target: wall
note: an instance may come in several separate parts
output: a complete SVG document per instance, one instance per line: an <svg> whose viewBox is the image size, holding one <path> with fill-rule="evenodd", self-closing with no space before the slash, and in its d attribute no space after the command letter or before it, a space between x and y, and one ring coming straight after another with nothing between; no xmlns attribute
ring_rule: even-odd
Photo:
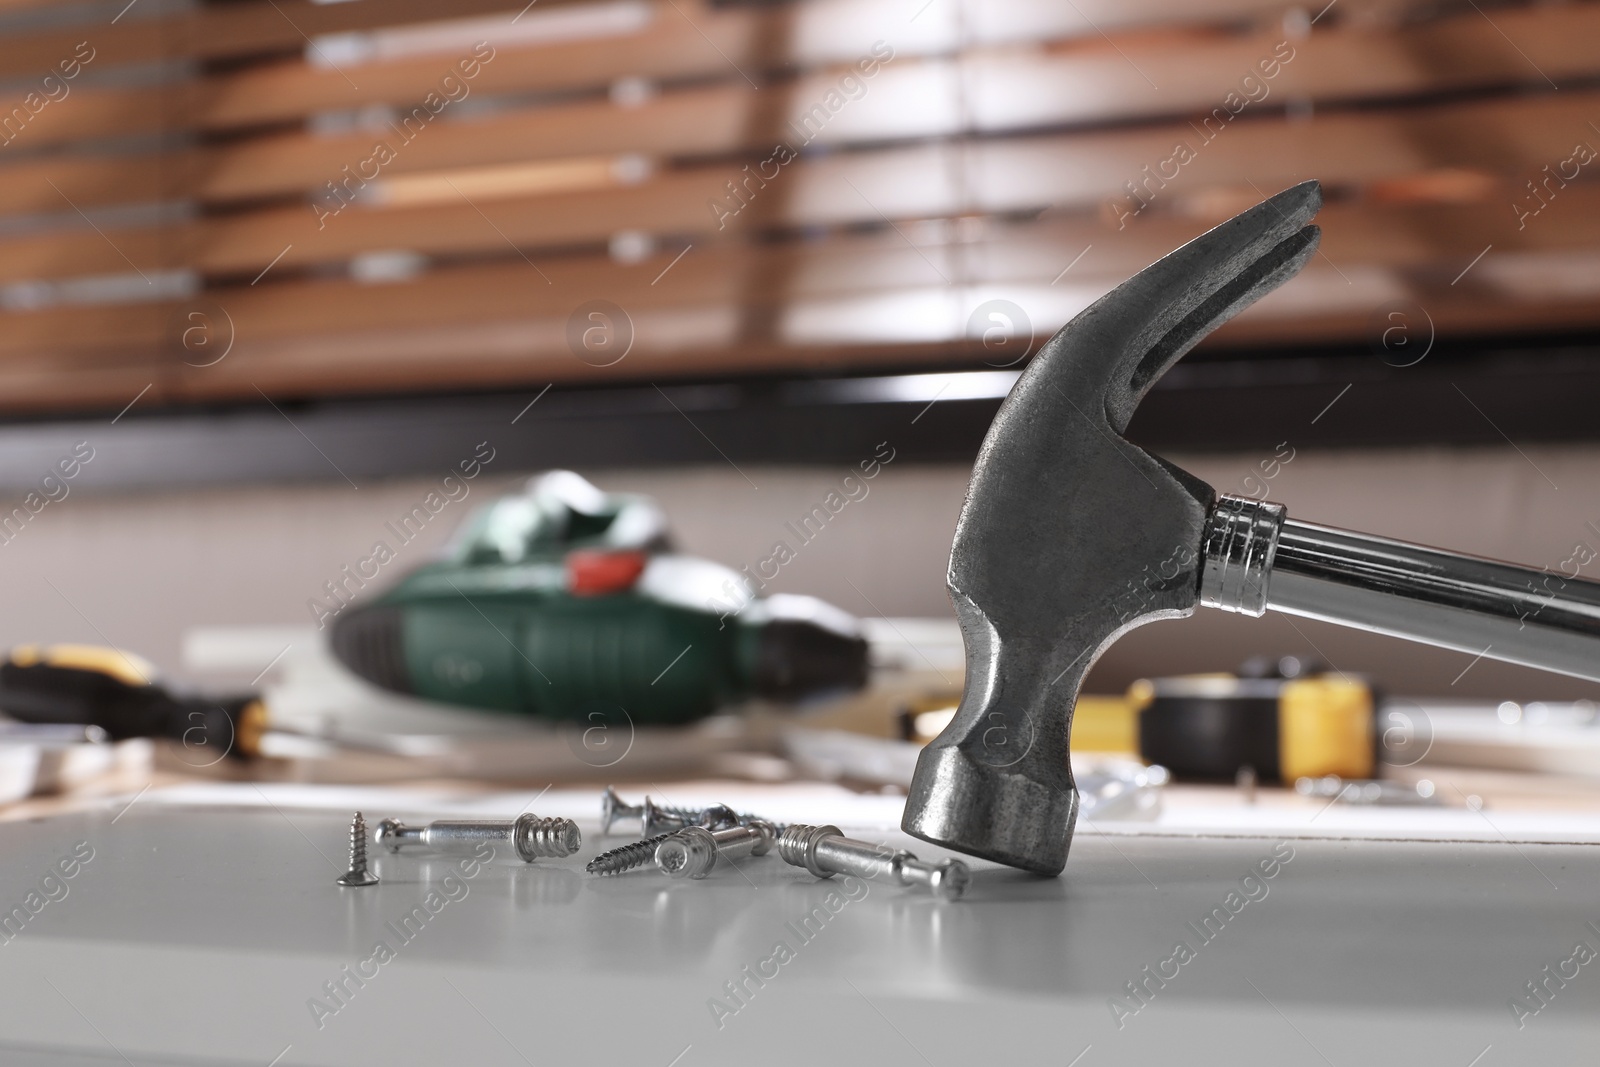
<svg viewBox="0 0 1600 1067"><path fill-rule="evenodd" d="M32 640L113 643L142 653L175 671L182 632L193 625L311 623L307 602L387 533L383 524L409 510L434 483L411 480L352 487L345 483L135 494L81 488L48 507L0 550L0 645ZM1600 448L1585 446L1457 451L1298 453L1270 483L1271 495L1301 518L1555 568L1580 540L1600 549ZM1229 668L1251 652L1323 657L1344 670L1370 672L1392 691L1516 699L1600 697L1600 686L1482 660L1461 675L1472 657L1270 614L1259 621L1204 610L1191 619L1146 626L1112 647L1094 672L1092 689L1119 689L1137 675ZM851 503L783 569L771 588L820 594L856 614L948 615L942 577L968 471L963 468L917 466L901 461L887 465L865 498ZM836 487L849 469L784 469L720 465L685 469L588 472L603 487L651 492L669 509L683 548L738 567L764 559L794 521ZM388 569L392 575L425 559L469 508L519 481L521 475L489 467L464 502L448 506ZM1243 492L1242 480L1267 454L1171 457L1223 491Z"/></svg>

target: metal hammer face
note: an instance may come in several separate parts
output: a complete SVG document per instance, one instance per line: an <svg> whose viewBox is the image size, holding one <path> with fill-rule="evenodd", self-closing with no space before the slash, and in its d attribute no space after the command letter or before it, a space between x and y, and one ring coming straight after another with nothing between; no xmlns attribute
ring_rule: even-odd
<svg viewBox="0 0 1600 1067"><path fill-rule="evenodd" d="M1065 864L1079 804L1067 757L1071 718L1081 681L1100 654L1121 634L1150 620L1189 616L1199 600L1203 530L1216 496L1209 486L1121 437L1139 401L1161 375L1211 330L1294 275L1314 253L1320 233L1308 223L1322 203L1318 184L1309 181L1270 198L1156 262L1085 310L1042 347L997 414L980 451L953 544L948 583L965 641L967 669L964 696L955 719L919 757L903 820L906 832L939 845L1043 874L1060 874Z"/></svg>

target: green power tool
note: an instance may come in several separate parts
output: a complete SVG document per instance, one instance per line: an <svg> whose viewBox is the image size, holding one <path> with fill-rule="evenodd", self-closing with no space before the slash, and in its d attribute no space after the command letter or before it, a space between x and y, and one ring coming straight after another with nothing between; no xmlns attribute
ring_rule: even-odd
<svg viewBox="0 0 1600 1067"><path fill-rule="evenodd" d="M574 472L555 470L530 480L526 493L499 499L470 518L439 561L420 567L373 601L344 609L332 625L333 654L351 671L383 689L447 703L557 720L617 720L619 712L638 725L688 722L753 696L791 702L862 687L868 676L867 646L856 619L817 598L785 594L757 597L745 575L717 563L673 552L664 514L648 496L604 493Z"/></svg>

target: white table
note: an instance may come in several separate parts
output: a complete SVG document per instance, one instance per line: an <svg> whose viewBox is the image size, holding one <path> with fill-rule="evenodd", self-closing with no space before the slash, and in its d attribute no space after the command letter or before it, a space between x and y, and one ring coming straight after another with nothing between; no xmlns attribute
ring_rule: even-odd
<svg viewBox="0 0 1600 1067"><path fill-rule="evenodd" d="M771 856L685 884L645 871L605 880L585 875L582 864L600 849L591 821L579 856L530 866L502 857L467 880L450 857L375 854L381 886L344 890L334 884L352 800L376 822L396 796L278 788L270 805L253 786L208 787L207 807L146 797L113 822L119 807L0 825L0 906L20 905L57 861L84 841L94 854L0 949L0 1060L7 1064L629 1064L647 1067L778 1064L1221 1064L1445 1065L1592 1062L1600 1029L1600 958L1582 967L1520 1031L1509 1004L1547 965L1560 966L1580 940L1600 952L1600 848L1578 844L1300 839L1080 832L1064 877L1044 880L981 864L967 900L948 904L885 884L821 882ZM1265 857L1294 854L1206 943L1194 930ZM1109 1007L1148 966L1159 971L1181 938L1195 954L1132 1016ZM431 890L437 910L404 942L389 925L425 903ZM348 966L371 975L336 1002L323 989ZM541 815L593 802L589 792L542 799ZM894 798L866 798L864 821L880 820ZM936 851L892 833L862 831L932 855ZM389 962L366 963L381 940L395 953ZM798 933L800 921L820 906L827 918ZM749 991L741 1004L726 993L730 981ZM449 814L433 803L418 816Z"/></svg>

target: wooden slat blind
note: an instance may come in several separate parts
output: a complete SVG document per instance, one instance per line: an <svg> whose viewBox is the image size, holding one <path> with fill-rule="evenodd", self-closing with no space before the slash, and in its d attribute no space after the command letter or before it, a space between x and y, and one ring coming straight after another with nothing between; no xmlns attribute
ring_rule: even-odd
<svg viewBox="0 0 1600 1067"><path fill-rule="evenodd" d="M1223 333L1240 344L1358 340L1387 301L1416 300L1442 329L1469 333L1600 326L1600 158L1600 3L1489 6L1346 0L1315 13L1279 1L937 0L925 7L886 0L802 0L780 5L658 0L423 3L419 0L246 1L0 34L0 217L0 408L118 406L144 387L173 400L275 395L959 362L982 358L966 322L987 299L1023 306L1042 338L1100 291L1249 202L1310 176L1328 185L1324 252L1312 270ZM624 309L634 338L628 360L601 368L571 349L567 320L595 299Z"/></svg>

